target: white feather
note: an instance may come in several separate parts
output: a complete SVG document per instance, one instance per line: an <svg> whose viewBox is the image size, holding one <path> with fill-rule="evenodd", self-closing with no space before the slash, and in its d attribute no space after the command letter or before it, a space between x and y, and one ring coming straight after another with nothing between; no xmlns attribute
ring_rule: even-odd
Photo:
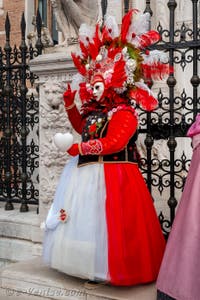
<svg viewBox="0 0 200 300"><path fill-rule="evenodd" d="M138 36L136 36L129 41L129 42L135 46L137 48L141 47L140 46L141 38Z"/></svg>
<svg viewBox="0 0 200 300"><path fill-rule="evenodd" d="M134 14L132 18L132 21L127 34L127 40L134 43L132 35L133 33L137 36L149 31L150 14L148 13L144 13L144 14L137 12L139 13Z"/></svg>
<svg viewBox="0 0 200 300"><path fill-rule="evenodd" d="M143 54L142 53L143 60L144 58L143 62L148 65L151 65L159 62L163 63L167 63L169 59L168 54L162 51L157 50L153 50L151 51L150 51L149 55Z"/></svg>
<svg viewBox="0 0 200 300"><path fill-rule="evenodd" d="M155 97L153 93L149 88L144 82L145 81L141 80L137 82L135 82L135 86L137 86L137 87L147 91L149 94L149 95L153 95L151 96Z"/></svg>
<svg viewBox="0 0 200 300"><path fill-rule="evenodd" d="M95 32L95 28L86 24L82 24L79 29L79 39L86 47L90 41L91 43L94 36Z"/></svg>
<svg viewBox="0 0 200 300"><path fill-rule="evenodd" d="M119 36L119 30L118 25L116 21L115 17L111 16L106 16L105 21L105 23L104 23L106 27L109 31L112 38L115 38ZM110 31L111 29L111 33Z"/></svg>

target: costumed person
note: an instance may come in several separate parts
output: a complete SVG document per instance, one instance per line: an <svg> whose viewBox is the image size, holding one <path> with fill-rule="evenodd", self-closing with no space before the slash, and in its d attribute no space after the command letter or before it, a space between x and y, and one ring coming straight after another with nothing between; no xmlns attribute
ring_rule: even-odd
<svg viewBox="0 0 200 300"><path fill-rule="evenodd" d="M131 10L123 19L120 33L114 17L108 16L101 32L98 23L94 29L84 24L80 27L79 36L80 50L78 54L71 53L74 63L79 73L73 78L72 87L76 84L78 90L74 91L69 84L64 96L65 108L72 125L77 132L82 135L82 143L75 143L66 151L73 157L67 164L61 176L52 206L46 220L46 229L43 253L44 260L51 267L70 275L100 282L104 281L114 285L127 286L151 282L156 280L165 247L165 242L150 194L138 167L138 157L136 145L138 122L138 117L132 102L136 103L148 111L154 110L158 103L151 91L145 83L156 77L162 78L169 70L169 66L163 62L167 57L160 51L146 51L146 47L159 40L159 34L154 31L148 31L149 13L142 14L136 10ZM79 94L82 104L80 113L74 101L75 93Z"/></svg>
<svg viewBox="0 0 200 300"><path fill-rule="evenodd" d="M175 299L178 300L200 300L200 264L199 260L200 246L200 225L199 221L200 201L200 119L200 114L198 114L195 121L189 129L187 136L192 137L193 150L193 154L188 174L182 195L167 244L166 251L162 263L157 282L158 294L158 299L169 300Z"/></svg>

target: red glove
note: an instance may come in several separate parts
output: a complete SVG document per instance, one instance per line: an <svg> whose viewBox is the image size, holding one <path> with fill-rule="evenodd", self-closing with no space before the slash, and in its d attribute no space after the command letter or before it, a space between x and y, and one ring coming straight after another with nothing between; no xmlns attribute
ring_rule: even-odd
<svg viewBox="0 0 200 300"><path fill-rule="evenodd" d="M65 108L67 109L74 103L74 99L76 92L76 90L72 92L71 89L70 85L68 82L68 87L66 91L64 92L63 96Z"/></svg>
<svg viewBox="0 0 200 300"><path fill-rule="evenodd" d="M76 106L74 102L75 95L76 91L73 91L72 93L71 88L69 83L68 86L68 87L66 91L65 91L63 95L64 103L65 108L68 115L68 117L74 129L80 134L82 133L83 124L84 122L79 111Z"/></svg>
<svg viewBox="0 0 200 300"><path fill-rule="evenodd" d="M84 155L105 155L115 153L123 150L128 143L130 138L132 137L135 132L137 128L137 118L133 113L129 111L121 110L114 114L108 126L108 130L105 138L94 139L87 142L83 142L80 144L73 144L71 148L67 151L70 155L75 156L79 154Z"/></svg>

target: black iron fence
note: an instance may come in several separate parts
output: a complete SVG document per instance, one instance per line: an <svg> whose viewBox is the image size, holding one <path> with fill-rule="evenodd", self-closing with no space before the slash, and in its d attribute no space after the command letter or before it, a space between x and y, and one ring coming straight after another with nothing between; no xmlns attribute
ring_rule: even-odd
<svg viewBox="0 0 200 300"><path fill-rule="evenodd" d="M177 1L173 0L169 0L166 4L166 14L168 14L169 28L163 28L162 24L162 20L156 25L161 37L161 41L152 48L169 52L169 61L174 70L172 71L167 80L164 89L159 89L158 93L159 107L154 113L147 113L141 112L140 116L141 124L140 132L145 134L144 142L146 147L146 156L141 161L141 168L146 177L148 188L152 193L155 200L158 197L162 198L166 203L160 206L167 207L163 210L159 208L159 218L164 232L167 237L175 215L175 210L182 190L184 185L189 167L190 161L184 148L184 138L189 127L194 120L197 113L200 112L200 99L198 93L198 89L200 81L198 71L198 67L200 59L200 42L199 5L198 0L188 0L187 9L191 11L191 24L187 24L183 22L177 26L176 17ZM158 140L165 145L165 153L169 153L162 159L155 156L153 152L154 145ZM186 75L189 90L180 82L181 72ZM145 11L153 14L151 7L151 1L146 1L146 7ZM177 82L179 87L177 91ZM179 152L182 148L182 153Z"/></svg>
<svg viewBox="0 0 200 300"><path fill-rule="evenodd" d="M41 19L39 13L37 15L37 40L35 46L31 44L27 46L25 37L26 25L23 13L21 20L21 43L19 47L11 47L10 40L10 34L11 30L9 16L6 16L5 27L6 41L4 47L0 47L0 201L5 201L5 210L11 210L14 208L13 203L21 203L20 210L23 212L28 210L28 204L38 204L39 197L38 182L39 153L38 138L39 106L38 98L34 96L36 94L31 91L36 77L29 69L29 60L41 54L42 49L41 36Z"/></svg>

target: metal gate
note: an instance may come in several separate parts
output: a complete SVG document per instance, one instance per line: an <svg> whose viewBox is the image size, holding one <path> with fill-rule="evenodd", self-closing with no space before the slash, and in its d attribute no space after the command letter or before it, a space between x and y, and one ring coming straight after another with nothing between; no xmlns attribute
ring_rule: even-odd
<svg viewBox="0 0 200 300"><path fill-rule="evenodd" d="M169 23L169 28L162 28L162 19L157 28L162 40L151 48L169 52L169 61L174 70L171 73L166 82L167 93L163 91L161 87L158 92L159 107L155 112L151 113L140 112L140 118L141 124L140 133L145 135L144 143L146 148L146 153L145 157L141 159L140 167L145 176L149 190L151 191L156 203L156 197L161 197L163 202L163 206L167 205L167 209L158 211L159 218L164 233L167 237L175 215L175 210L186 180L190 162L190 158L184 149L180 152L180 143L184 144L184 139L190 140L188 138L184 138L189 127L194 120L198 112L200 112L200 99L198 93L198 87L200 82L198 74L198 66L200 59L200 30L198 18L199 14L199 0L188 0L188 4L187 9L191 9L192 13L192 23L191 27L183 22L180 26L175 27L176 22L175 17L175 11L177 7L177 1L173 0L168 0L166 8L168 9ZM187 79L191 85L191 89L188 95L184 86L180 83L176 77L176 71L179 67L179 72L185 72L189 65L192 66ZM159 158L159 155L155 156L153 152L155 146L153 145L159 141L164 145L165 149L168 153L168 157ZM146 1L146 7L145 11L153 14L151 7L151 0ZM178 82L181 89L177 94L176 87ZM176 152L179 147L179 153Z"/></svg>
<svg viewBox="0 0 200 300"><path fill-rule="evenodd" d="M33 92L33 84L36 77L29 69L29 60L40 54L42 50L41 35L41 19L39 13L37 15L37 34L38 38L35 47L31 45L27 46L25 39L25 35L26 25L23 13L21 23L21 43L19 48L10 46L10 33L11 29L8 14L6 18L5 25L6 40L4 48L0 48L0 201L6 201L5 210L11 210L14 208L13 203L21 203L20 211L28 211L28 204L34 204L38 205L39 196L38 181L39 154L38 137L39 107L39 103Z"/></svg>

